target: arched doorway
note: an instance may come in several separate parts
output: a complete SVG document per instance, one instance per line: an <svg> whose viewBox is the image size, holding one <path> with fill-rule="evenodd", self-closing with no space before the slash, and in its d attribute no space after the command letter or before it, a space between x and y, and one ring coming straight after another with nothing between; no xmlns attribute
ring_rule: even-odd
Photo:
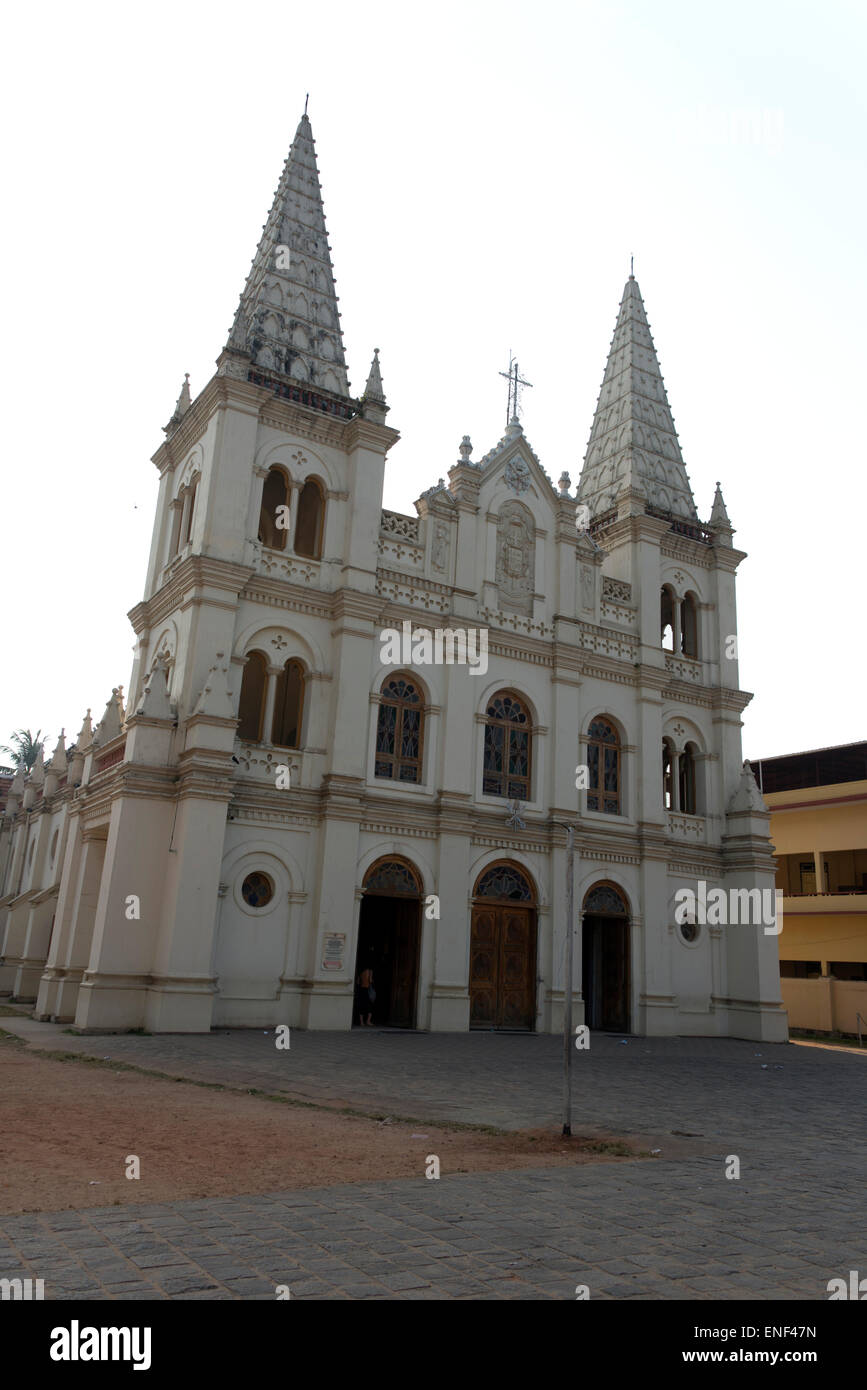
<svg viewBox="0 0 867 1390"><path fill-rule="evenodd" d="M585 1022L590 1029L623 1032L629 1031L629 911L625 898L616 886L602 882L591 888L584 899L583 919L582 985L585 1004Z"/></svg>
<svg viewBox="0 0 867 1390"><path fill-rule="evenodd" d="M535 890L527 874L512 863L498 863L485 870L477 880L473 897L469 980L471 1028L534 1030L536 1016L536 929Z"/></svg>
<svg viewBox="0 0 867 1390"><path fill-rule="evenodd" d="M374 1025L411 1028L416 1027L416 1012L420 939L422 884L414 865L398 856L390 856L377 861L367 872L364 878L354 981L367 968L372 969L376 998L371 1008ZM353 1026L359 1026L358 1012L353 1008Z"/></svg>

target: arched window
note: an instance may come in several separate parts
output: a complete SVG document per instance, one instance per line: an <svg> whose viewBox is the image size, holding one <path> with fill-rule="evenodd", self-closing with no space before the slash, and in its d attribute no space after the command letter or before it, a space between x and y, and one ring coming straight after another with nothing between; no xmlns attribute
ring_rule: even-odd
<svg viewBox="0 0 867 1390"><path fill-rule="evenodd" d="M399 674L388 679L382 686L377 722L375 765L375 776L403 782L416 783L421 782L421 769L423 726L423 700L418 685L406 676Z"/></svg>
<svg viewBox="0 0 867 1390"><path fill-rule="evenodd" d="M663 650L674 651L675 611L675 605L676 601L674 593L670 586L666 585L661 589L661 608L660 625Z"/></svg>
<svg viewBox="0 0 867 1390"><path fill-rule="evenodd" d="M589 773L588 778L587 809L601 811L611 814L620 814L621 794L620 762L621 752L619 735L613 724L607 718L597 718L591 723L588 733L587 758Z"/></svg>
<svg viewBox="0 0 867 1390"><path fill-rule="evenodd" d="M675 809L674 798L673 769L674 765L673 748L671 742L667 738L663 740L662 751L663 775L663 798L665 808L671 811Z"/></svg>
<svg viewBox="0 0 867 1390"><path fill-rule="evenodd" d="M683 654L694 659L698 659L698 607L695 595L691 593L687 593L682 601L681 610L681 624L682 632L681 645Z"/></svg>
<svg viewBox="0 0 867 1390"><path fill-rule="evenodd" d="M696 815L696 770L693 744L687 744L679 758L679 808L682 813Z"/></svg>
<svg viewBox="0 0 867 1390"><path fill-rule="evenodd" d="M484 742L483 794L530 801L531 753L531 725L527 709L518 697L508 692L498 692L487 706Z"/></svg>
<svg viewBox="0 0 867 1390"><path fill-rule="evenodd" d="M181 547L190 542L199 480L197 476L189 489L189 495L186 510L186 524L184 530L184 534L181 540Z"/></svg>
<svg viewBox="0 0 867 1390"><path fill-rule="evenodd" d="M321 486L316 479L309 478L304 484L299 497L294 549L296 554L315 559L319 559L321 555L324 512L324 498Z"/></svg>
<svg viewBox="0 0 867 1390"><path fill-rule="evenodd" d="M491 867L480 876L475 888L474 897L508 901L534 903L535 897L533 889L526 875L513 865L500 863Z"/></svg>
<svg viewBox="0 0 867 1390"><path fill-rule="evenodd" d="M271 549L282 550L286 548L287 527L289 512L287 479L282 469L272 466L267 475L263 488L258 534L259 542Z"/></svg>
<svg viewBox="0 0 867 1390"><path fill-rule="evenodd" d="M252 651L249 656L243 670L239 710L238 737L243 740L257 742L261 740L267 675L267 659L261 651Z"/></svg>
<svg viewBox="0 0 867 1390"><path fill-rule="evenodd" d="M301 726L303 710L304 684L304 669L300 661L291 658L286 663L277 680L272 727L272 742L279 747L300 748Z"/></svg>

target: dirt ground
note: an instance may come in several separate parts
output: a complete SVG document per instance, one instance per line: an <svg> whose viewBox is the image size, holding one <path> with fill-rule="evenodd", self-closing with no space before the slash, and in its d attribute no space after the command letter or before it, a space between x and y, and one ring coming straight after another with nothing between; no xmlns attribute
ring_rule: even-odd
<svg viewBox="0 0 867 1390"><path fill-rule="evenodd" d="M597 1134L587 1141L541 1130L491 1134L443 1126L413 1125L291 1105L238 1092L210 1089L188 1082L157 1078L81 1060L61 1061L33 1052L9 1036L0 1036L0 1213L73 1209L245 1194L415 1176L424 1172L428 1155L438 1155L441 1175L592 1162L617 1162L641 1149ZM133 1154L140 1159L140 1180L126 1178L126 1159Z"/></svg>

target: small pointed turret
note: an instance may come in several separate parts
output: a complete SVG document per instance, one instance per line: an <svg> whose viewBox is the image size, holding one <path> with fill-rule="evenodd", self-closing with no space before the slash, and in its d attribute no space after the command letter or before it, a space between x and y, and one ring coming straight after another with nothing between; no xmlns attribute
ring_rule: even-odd
<svg viewBox="0 0 867 1390"><path fill-rule="evenodd" d="M205 683L194 708L193 715L202 715L225 719L235 719L231 693L228 688L229 668L223 652L217 652L215 664L210 667Z"/></svg>
<svg viewBox="0 0 867 1390"><path fill-rule="evenodd" d="M122 731L125 715L123 703L123 687L117 687L112 690L112 696L107 703L105 711L93 734L93 743L103 747L119 735Z"/></svg>
<svg viewBox="0 0 867 1390"><path fill-rule="evenodd" d="M16 770L9 788L5 812L8 816L16 814L20 806L25 788L25 781L23 768L19 766Z"/></svg>
<svg viewBox="0 0 867 1390"><path fill-rule="evenodd" d="M76 741L76 749L83 753L87 751L92 743L93 733L91 715L91 709L88 708L78 735Z"/></svg>
<svg viewBox="0 0 867 1390"><path fill-rule="evenodd" d="M744 760L737 788L728 805L727 814L740 814L758 812L768 814L768 809L757 784L749 760Z"/></svg>
<svg viewBox="0 0 867 1390"><path fill-rule="evenodd" d="M227 346L228 354L242 354L252 366L343 397L350 396L339 314L311 127L306 112L299 122L241 299ZM221 357L220 371L229 371L229 364Z"/></svg>
<svg viewBox="0 0 867 1390"><path fill-rule="evenodd" d="M361 399L365 417L383 423L389 407L386 403L382 382L379 359L379 349L375 348L373 357L364 393Z"/></svg>
<svg viewBox="0 0 867 1390"><path fill-rule="evenodd" d="M51 759L47 767L44 786L44 794L46 798L53 796L58 789L61 777L65 775L67 768L67 762L65 742L65 730L62 729L58 742Z"/></svg>
<svg viewBox="0 0 867 1390"><path fill-rule="evenodd" d="M718 544L730 546L734 532L725 505L719 481L717 482L709 525L711 530L715 533Z"/></svg>
<svg viewBox="0 0 867 1390"><path fill-rule="evenodd" d="M697 521L697 514L638 284L631 274L624 290L578 488L578 500L589 505L594 516L610 509L624 489L640 481L649 504L677 517Z"/></svg>
<svg viewBox="0 0 867 1390"><path fill-rule="evenodd" d="M174 412L168 424L164 428L166 433L171 433L181 421L191 406L191 396L189 384L189 373L186 373L184 382L176 404Z"/></svg>
<svg viewBox="0 0 867 1390"><path fill-rule="evenodd" d="M167 672L166 663L158 659L144 689L139 705L135 712L136 716L151 719L169 719L173 718L167 687Z"/></svg>

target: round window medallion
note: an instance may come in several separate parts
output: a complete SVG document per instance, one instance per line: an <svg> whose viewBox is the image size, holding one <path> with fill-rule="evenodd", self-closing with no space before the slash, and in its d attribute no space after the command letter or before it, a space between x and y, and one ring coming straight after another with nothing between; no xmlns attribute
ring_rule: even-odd
<svg viewBox="0 0 867 1390"><path fill-rule="evenodd" d="M690 944L696 941L699 935L699 928L697 924L692 922L685 922L680 925L680 933L684 941Z"/></svg>
<svg viewBox="0 0 867 1390"><path fill-rule="evenodd" d="M272 881L263 873L255 872L248 875L243 882L241 891L245 903L254 908L260 908L266 906L272 899L274 891Z"/></svg>

